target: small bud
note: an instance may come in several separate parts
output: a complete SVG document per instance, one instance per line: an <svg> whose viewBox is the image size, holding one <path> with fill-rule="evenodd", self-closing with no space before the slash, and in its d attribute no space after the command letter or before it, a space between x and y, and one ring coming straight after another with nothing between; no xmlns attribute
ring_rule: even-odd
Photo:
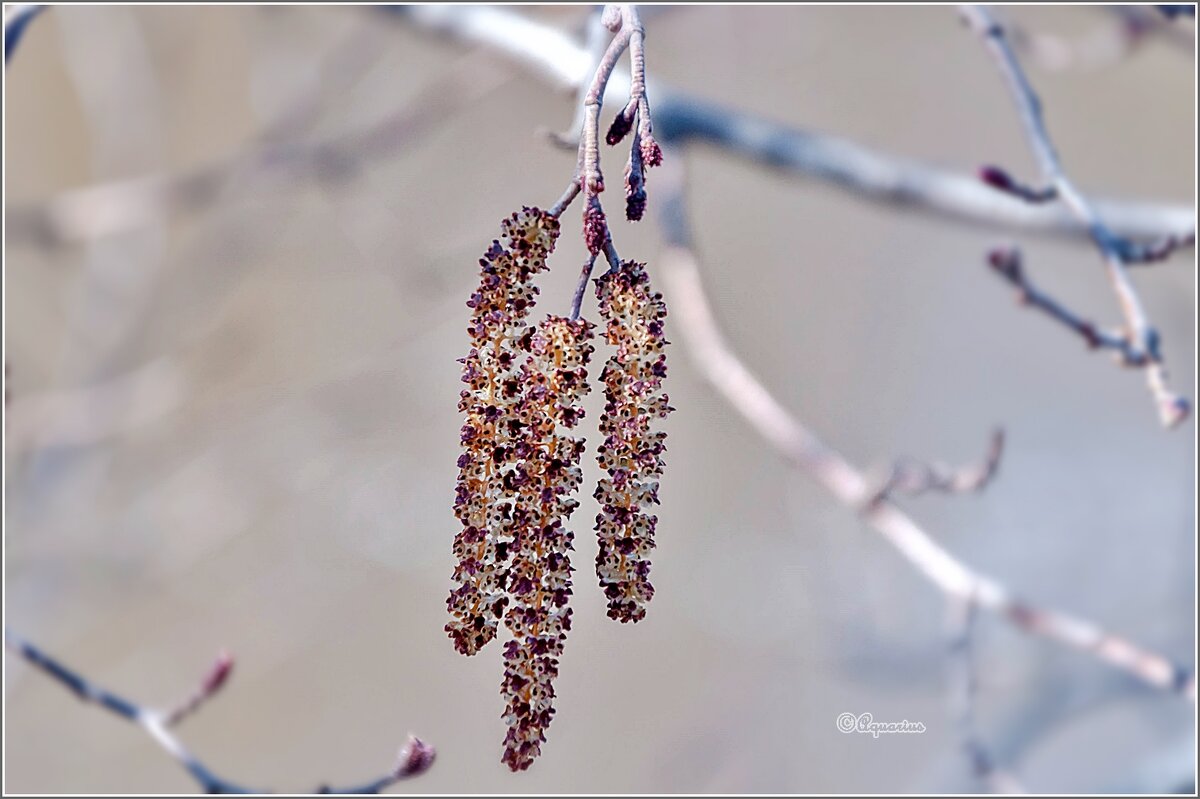
<svg viewBox="0 0 1200 799"><path fill-rule="evenodd" d="M1023 279L1020 251L1014 247L997 247L990 250L987 255L987 260L990 267L1011 281L1019 284Z"/></svg>
<svg viewBox="0 0 1200 799"><path fill-rule="evenodd" d="M1033 204L1038 204L1050 202L1056 199L1058 195L1057 189L1053 184L1043 187L1033 187L1021 183L1000 167L985 165L978 170L978 176L981 181L995 189L1014 196Z"/></svg>
<svg viewBox="0 0 1200 799"><path fill-rule="evenodd" d="M400 750L397 761L397 765L393 773L396 779L404 779L422 774L432 766L436 758L436 749L415 736L410 735L407 741Z"/></svg>
<svg viewBox="0 0 1200 799"><path fill-rule="evenodd" d="M231 654L222 650L202 683L202 692L204 696L210 696L220 690L230 676L234 665L234 660Z"/></svg>
<svg viewBox="0 0 1200 799"><path fill-rule="evenodd" d="M605 215L597 200L593 198L584 211L583 230L585 243L590 253L594 255L602 251L608 238L608 230Z"/></svg>
<svg viewBox="0 0 1200 799"><path fill-rule="evenodd" d="M1179 396L1170 396L1160 401L1160 419L1163 425L1168 429L1176 427L1189 417L1191 410L1190 403L1186 398Z"/></svg>
<svg viewBox="0 0 1200 799"><path fill-rule="evenodd" d="M642 136L640 144L642 159L646 167L656 167L661 165L663 160L663 156L661 148L652 135L646 134Z"/></svg>
<svg viewBox="0 0 1200 799"><path fill-rule="evenodd" d="M613 146L617 144L625 138L633 127L634 117L632 114L628 115L623 111L616 115L606 135L606 141L608 145Z"/></svg>
<svg viewBox="0 0 1200 799"><path fill-rule="evenodd" d="M979 168L978 172L978 176L981 181L990 186L999 190L1008 192L1014 189L1015 184L1008 172L999 167L991 165L986 165Z"/></svg>

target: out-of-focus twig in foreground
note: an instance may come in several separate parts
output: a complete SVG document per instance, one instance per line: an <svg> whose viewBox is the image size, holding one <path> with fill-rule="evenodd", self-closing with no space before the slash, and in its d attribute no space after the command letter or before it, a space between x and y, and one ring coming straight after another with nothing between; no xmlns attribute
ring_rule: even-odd
<svg viewBox="0 0 1200 799"><path fill-rule="evenodd" d="M206 793L224 794L267 793L246 787L217 775L190 752L175 734L172 729L213 698L227 682L233 668L233 659L226 653L221 653L193 693L171 710L161 711L140 705L104 689L48 655L7 628L4 635L6 648L77 696L81 701L96 705L138 726L186 770ZM321 786L316 793L375 794L401 780L422 774L432 766L436 755L434 748L411 735L400 751L396 764L387 774L368 782L348 787Z"/></svg>

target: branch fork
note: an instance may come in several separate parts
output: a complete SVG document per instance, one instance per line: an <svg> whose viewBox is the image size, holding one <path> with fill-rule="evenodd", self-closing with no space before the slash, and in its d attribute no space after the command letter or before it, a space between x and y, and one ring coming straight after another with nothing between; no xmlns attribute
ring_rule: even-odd
<svg viewBox="0 0 1200 799"><path fill-rule="evenodd" d="M1111 348L1119 352L1121 364L1142 369L1164 427L1178 426L1190 414L1189 402L1169 389L1157 331L1150 322L1127 272L1130 265L1163 260L1175 250L1195 242L1194 228L1189 234L1169 236L1149 245L1140 245L1117 236L1067 176L1045 124L1042 105L1015 54L1004 26L983 6L961 6L960 15L987 48L1010 91L1030 147L1042 173L1043 187L1025 185L1000 167L986 166L979 171L979 178L990 187L1033 204L1061 202L1084 227L1100 253L1124 319L1124 330L1117 334L1101 334L1091 325L1025 283L1016 258L990 256L992 266L1023 292L1023 298L1085 337L1091 346Z"/></svg>
<svg viewBox="0 0 1200 799"><path fill-rule="evenodd" d="M217 775L191 752L175 734L173 729L217 695L227 683L234 666L233 656L226 652L221 652L201 681L194 693L170 710L164 711L141 705L110 692L48 655L29 641L6 629L5 645L8 650L73 693L83 702L97 705L120 717L137 725L186 771L206 793L217 794L267 793L267 791L250 788ZM400 750L394 766L385 774L368 782L344 788L320 786L315 793L376 794L401 780L422 774L432 766L436 756L436 750L411 734Z"/></svg>
<svg viewBox="0 0 1200 799"><path fill-rule="evenodd" d="M645 169L662 163L662 150L653 136L651 114L646 90L644 41L645 31L635 6L631 4L610 4L605 6L600 19L602 26L614 35L600 55L591 79L586 85L581 100L582 113L576 170L563 195L548 212L557 217L582 193L584 202L584 236L589 252L595 255L603 252L612 269L620 264L613 245L599 196L606 188L600 161L600 118L607 86L619 60L628 48L630 55L630 87L628 102L616 115L604 139L612 147L632 132L631 147L625 170L626 217L632 221L640 220L645 210Z"/></svg>

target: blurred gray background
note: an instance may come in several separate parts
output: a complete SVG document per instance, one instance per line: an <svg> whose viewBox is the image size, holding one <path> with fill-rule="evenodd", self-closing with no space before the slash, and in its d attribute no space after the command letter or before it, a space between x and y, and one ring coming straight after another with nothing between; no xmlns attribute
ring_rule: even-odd
<svg viewBox="0 0 1200 799"><path fill-rule="evenodd" d="M568 125L574 100L504 61L436 38L376 9L265 7L58 7L35 20L7 72L5 306L8 368L5 600L7 623L106 686L146 703L169 704L191 690L221 646L238 657L233 682L181 734L216 771L247 784L297 790L381 774L410 730L438 746L434 770L398 791L975 791L948 709L942 597L868 527L778 458L703 384L672 331L669 437L650 617L636 627L610 622L593 581L590 487L577 514L575 622L558 682L558 713L540 761L520 776L501 766L500 650L460 658L442 631L450 573L460 356L478 257L514 207L553 202L575 164L536 133ZM856 464L881 467L900 454L962 463L979 457L993 424L1007 427L1010 445L998 480L981 496L916 498L903 504L953 553L1034 601L1072 611L1194 667L1195 425L1161 430L1142 381L1028 310L983 266L982 253L995 242L1020 242L1033 278L1087 315L1113 323L1119 316L1097 254L1078 242L992 231L869 204L838 191L692 148L690 198L708 286L731 341L787 405ZM648 15L648 60L656 80L747 111L963 171L989 161L1035 175L1009 100L986 54L948 8L691 7ZM985 618L979 628L979 729L997 757L1036 791L1170 790L1191 758L1194 705L1144 688L1093 659ZM1187 204L1195 198L1195 53L1153 37L1119 63L1063 71L1029 66L1068 169L1085 191ZM136 728L89 707L9 657L5 677L5 789L17 792L183 792L195 785ZM120 179L183 173L236 159L183 211L150 202L132 226L61 242L33 221L62 192ZM1135 276L1180 390L1195 398L1195 274L1192 250ZM418 123L292 169L245 158L259 143L331 140L415 107ZM1100 9L1004 9L1028 29L1085 39L1114 21ZM583 252L574 211L542 288L542 309L565 311ZM845 711L925 723L923 736L841 735L834 719ZM661 242L653 222L613 225L623 255L653 262ZM575 32L584 8L521 9ZM616 189L624 154L605 149L604 162ZM457 88L422 96L452 73Z"/></svg>

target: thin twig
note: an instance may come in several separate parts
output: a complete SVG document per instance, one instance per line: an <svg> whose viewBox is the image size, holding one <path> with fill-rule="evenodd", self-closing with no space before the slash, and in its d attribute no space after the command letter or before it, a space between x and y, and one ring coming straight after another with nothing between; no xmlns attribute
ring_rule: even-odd
<svg viewBox="0 0 1200 799"><path fill-rule="evenodd" d="M1013 98L1029 144L1047 185L1087 230L1100 252L1125 322L1131 355L1126 363L1137 363L1143 368L1162 423L1169 427L1177 425L1189 415L1188 401L1167 387L1167 375L1160 350L1158 333L1148 320L1140 299L1128 275L1126 259L1131 247L1111 230L1093 206L1066 175L1045 124L1041 103L1012 49L1004 28L988 10L980 6L961 6L960 13L991 55Z"/></svg>
<svg viewBox="0 0 1200 799"><path fill-rule="evenodd" d="M947 602L948 656L950 671L950 710L959 730L960 740L973 775L995 793L1025 793L1024 788L1014 775L999 766L979 731L976 716L976 701L977 683L974 660L973 639L977 608L973 597L952 598Z"/></svg>
<svg viewBox="0 0 1200 799"><path fill-rule="evenodd" d="M599 22L614 34L595 67L582 98L582 124L579 137L576 169L565 191L548 213L558 217L578 195L583 194L583 230L585 243L593 258L588 263L589 274L596 255L603 252L611 270L617 269L620 262L599 196L605 187L600 161L599 144L599 122L605 94L617 63L627 48L634 47L631 58L630 101L608 134L609 144L619 140L623 133L614 137L614 131L620 131L626 119L625 133L635 116L640 120L631 158L657 165L661 160L661 152L650 133L649 107L645 95L644 54L644 29L635 6L631 4L609 4L604 7ZM630 219L640 218L640 208L644 208L645 196L641 182L631 189L629 179L640 180L640 169L627 168L627 214ZM578 316L582 294L577 294L577 301L572 306L573 318ZM644 156L651 149L657 154L649 160Z"/></svg>
<svg viewBox="0 0 1200 799"><path fill-rule="evenodd" d="M872 490L868 479L842 456L824 444L770 393L727 343L715 319L703 286L685 207L682 169L679 155L674 153L660 189L659 211L666 247L659 262L670 293L670 302L695 368L748 424L791 465L812 477L848 509L865 510L861 517L948 598L972 597L980 607L1003 617L1019 629L1081 651L1152 686L1195 702L1196 686L1193 673L1164 656L1137 645L1086 620L1059 611L1037 607L1011 594L1001 583L968 567L947 551L902 510L889 500L867 505Z"/></svg>
<svg viewBox="0 0 1200 799"><path fill-rule="evenodd" d="M988 253L987 262L993 271L1015 287L1019 303L1038 310L1080 336L1089 348L1114 351L1119 362L1127 366L1140 367L1146 364L1146 351L1134 346L1127 335L1122 332L1104 331L1093 322L1080 316L1041 290L1028 279L1024 268L1020 251L1014 247L998 247Z"/></svg>
<svg viewBox="0 0 1200 799"><path fill-rule="evenodd" d="M798 174L850 192L862 199L900 208L916 210L971 224L1079 236L1088 233L1073 214L1058 205L1034 206L981 185L977 177L877 151L839 137L800 129L761 118L651 82L655 97L655 133L662 145L706 144L762 165L775 172ZM445 34L461 42L480 44L507 58L553 86L577 90L591 81L595 65L585 46L560 29L509 9L485 6L421 5L399 7L397 14L420 28ZM1100 200L1095 206L1117 234L1141 240L1189 235L1195 228L1195 213L1192 207ZM613 74L610 92L624 91L623 74Z"/></svg>
<svg viewBox="0 0 1200 799"><path fill-rule="evenodd" d="M583 266L572 301L570 316L571 321L578 320L581 312L582 304L586 291L588 282L594 269L597 254L589 254Z"/></svg>
<svg viewBox="0 0 1200 799"><path fill-rule="evenodd" d="M998 471L1003 452L1005 438L1003 429L997 428L992 432L984 458L976 463L956 468L940 463L927 463L909 459L900 460L893 465L880 488L872 493L868 506L900 493L913 496L929 492L950 493L965 493L982 491L995 477Z"/></svg>
<svg viewBox="0 0 1200 799"><path fill-rule="evenodd" d="M1057 204L1032 205L991 189L972 176L870 149L846 139L796 128L754 116L655 84L655 133L662 144L704 143L782 174L794 174L821 181L870 202L937 215L954 221L996 228L1078 236L1088 233L1070 211ZM212 204L223 176L247 167L239 157L193 174L150 176L98 184L57 194L51 201L6 209L8 242L30 241L46 244L64 244L133 230L149 219L148 209L188 210ZM596 67L585 46L557 28L508 9L487 6L425 5L382 8L422 29L442 33L506 57L552 85L579 91L593 75ZM1160 241L1173 237L1190 242L1194 233L1195 213L1192 207L1111 200L1095 200L1096 209L1118 235L1131 239ZM351 151L352 141L339 141L335 147L290 143L263 153L259 163L285 166L289 175L306 177L318 171L318 153L345 154L364 160L389 156L393 149L383 146ZM373 141L381 145L396 141L385 124ZM579 185L571 184L560 202L564 208L578 193ZM627 88L620 73L613 76L611 91Z"/></svg>
<svg viewBox="0 0 1200 799"><path fill-rule="evenodd" d="M560 149L578 151L585 122L586 105L585 100L588 86L582 83L578 89L573 118L567 129L562 132L550 130L545 131L548 140ZM589 16L585 26L585 42L584 46L592 61L592 67L589 73L594 74L598 68L607 50L609 32L603 20L603 6L596 6Z"/></svg>
<svg viewBox="0 0 1200 799"><path fill-rule="evenodd" d="M97 685L6 628L5 633L5 647L74 694L83 702L96 705L137 725L186 770L206 793L227 794L268 793L269 791L255 790L217 775L188 750L171 729L214 696L227 681L232 667L232 659L223 652L206 675L196 692L172 711L163 712L137 704ZM396 765L386 774L369 782L346 788L319 787L317 793L376 794L401 780L422 774L432 766L436 753L434 748L411 735L400 751Z"/></svg>
<svg viewBox="0 0 1200 799"><path fill-rule="evenodd" d="M1195 246L1195 230L1182 234L1165 236L1156 241L1141 243L1122 241L1123 249L1123 258L1127 266L1132 266L1156 263L1165 260L1178 250Z"/></svg>
<svg viewBox="0 0 1200 799"><path fill-rule="evenodd" d="M168 726L175 726L196 712L219 692L232 674L234 662L232 655L222 650L194 692L172 710L165 714L164 723Z"/></svg>

